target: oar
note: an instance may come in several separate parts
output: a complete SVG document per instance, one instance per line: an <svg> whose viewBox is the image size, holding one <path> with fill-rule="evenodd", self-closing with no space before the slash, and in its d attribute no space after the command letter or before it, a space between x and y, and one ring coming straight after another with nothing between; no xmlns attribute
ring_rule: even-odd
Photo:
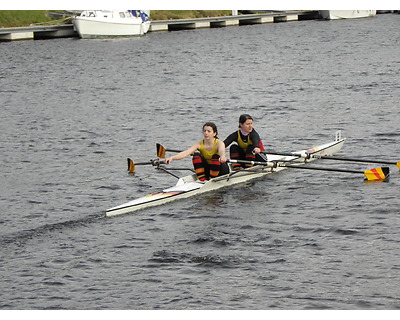
<svg viewBox="0 0 400 320"><path fill-rule="evenodd" d="M267 154L271 154L283 156L291 156L307 158L324 159L330 160L347 161L351 162L370 163L394 165L395 165L400 169L400 162L381 160L370 159L350 158L342 157L326 156L314 155L311 153L302 154L298 153L279 153L273 152L261 151L261 153Z"/></svg>
<svg viewBox="0 0 400 320"><path fill-rule="evenodd" d="M400 170L400 161L398 162L394 162L382 160L365 159L351 158L346 158L330 156L318 156L316 155L311 157L321 159L335 160L344 161L356 162L373 163L381 164L396 165Z"/></svg>
<svg viewBox="0 0 400 320"><path fill-rule="evenodd" d="M166 149L166 148L161 145L162 144L157 143L156 145L157 151L157 157L161 158L165 158L165 153L168 152L175 152L179 153L182 151L180 150Z"/></svg>
<svg viewBox="0 0 400 320"><path fill-rule="evenodd" d="M159 165L164 163L164 161L160 161L159 159L153 160L151 160L147 162L135 163L132 159L128 158L127 157L128 165L128 170L130 173L134 173L135 171L135 166L138 165L148 165L159 166Z"/></svg>
<svg viewBox="0 0 400 320"><path fill-rule="evenodd" d="M265 162L242 160L236 160L230 159L229 162L234 163L240 163L256 165L263 165L269 167L278 167L276 166L284 167L288 167L298 169L316 170L325 171L341 172L350 173L359 173L364 174L367 180L383 180L388 177L390 172L389 167L376 168L364 171L355 170L339 169L329 168L325 167L305 166L290 164L285 163L277 161L269 162Z"/></svg>
<svg viewBox="0 0 400 320"><path fill-rule="evenodd" d="M128 165L128 170L130 173L134 173L135 171L135 166L138 165L151 165L155 166L159 169L168 173L176 177L178 177L177 176L169 172L167 172L173 170L181 171L188 170L192 172L196 172L192 169L188 168L168 168L168 170L169 171L159 165L164 164L165 164L165 162L161 160L161 162L159 159L153 160L151 160L147 162L135 163L132 159L128 158L127 157Z"/></svg>
<svg viewBox="0 0 400 320"><path fill-rule="evenodd" d="M356 170L340 169L328 168L324 167L306 166L302 166L286 164L283 164L279 166L301 169L317 170L326 171L340 172L351 173L357 173L364 174L366 179L367 180L371 181L372 180L384 180L388 177L390 172L389 167L386 167L376 168L364 171Z"/></svg>

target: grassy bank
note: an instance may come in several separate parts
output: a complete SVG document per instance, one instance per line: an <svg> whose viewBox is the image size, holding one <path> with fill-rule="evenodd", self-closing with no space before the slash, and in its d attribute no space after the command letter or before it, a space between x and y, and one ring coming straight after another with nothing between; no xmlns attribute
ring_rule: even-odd
<svg viewBox="0 0 400 320"><path fill-rule="evenodd" d="M0 10L0 28L18 27L43 24L46 25L51 24L68 23L68 21L58 18L53 18L48 15L51 10ZM183 19L209 17L231 15L231 10L155 10L151 12L151 20Z"/></svg>
<svg viewBox="0 0 400 320"><path fill-rule="evenodd" d="M205 17L213 17L231 15L231 10L155 10L151 12L151 20L159 20L180 19L200 18Z"/></svg>
<svg viewBox="0 0 400 320"><path fill-rule="evenodd" d="M36 10L0 10L0 28L11 27L15 27L28 26L32 24L47 24L55 20L48 16L48 11Z"/></svg>

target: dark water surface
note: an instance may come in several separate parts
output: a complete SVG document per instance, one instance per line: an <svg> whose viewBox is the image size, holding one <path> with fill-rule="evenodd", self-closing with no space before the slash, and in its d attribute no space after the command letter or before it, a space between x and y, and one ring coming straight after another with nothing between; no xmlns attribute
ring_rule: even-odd
<svg viewBox="0 0 400 320"><path fill-rule="evenodd" d="M109 40L66 39L0 43L1 158L0 229L0 309L400 309L399 171L392 165L390 181L385 183L364 183L362 175L316 171L288 170L247 186L113 218L104 218L106 209L151 192L174 185L176 179L146 166L138 167L135 177L126 173L126 156L142 162L154 158L156 142L171 148L184 148L201 139L201 126L206 121L216 121L221 139L236 129L239 115L246 112L255 116L255 126L267 146L278 151L292 151L331 141L337 129L348 139L341 155L399 161L400 36L398 15L380 15L375 18L343 21L311 21L149 34L139 39ZM365 170L379 165L321 161L321 166ZM178 164L190 167L190 158Z"/></svg>

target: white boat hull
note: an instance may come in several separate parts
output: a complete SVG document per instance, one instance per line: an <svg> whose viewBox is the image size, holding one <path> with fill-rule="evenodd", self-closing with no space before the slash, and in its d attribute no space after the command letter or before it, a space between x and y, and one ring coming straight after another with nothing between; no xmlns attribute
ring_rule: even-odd
<svg viewBox="0 0 400 320"><path fill-rule="evenodd" d="M251 182L251 181L262 178L269 174L287 169L287 167L279 166L275 168L260 165L252 168L233 173L233 174L222 176L212 179L204 183L198 181L196 175L191 175L180 178L175 186L156 193L151 194L109 209L106 212L106 216L114 216L136 211L146 208L160 205L177 200L217 190L228 188L233 186ZM298 151L295 153L303 154L307 152L312 154L321 156L328 155L332 155L340 150L344 143L345 139L341 139L336 141L305 150ZM300 157L290 156L271 155L268 155L269 161L279 160L280 161L287 161L291 164L300 164L304 163L304 159ZM314 161L312 158L306 161Z"/></svg>
<svg viewBox="0 0 400 320"><path fill-rule="evenodd" d="M97 12L95 16L77 16L73 18L73 22L74 28L78 33L81 38L93 38L116 37L124 37L143 36L149 29L150 25L150 21L142 21L142 19L138 17L126 17L124 18L114 17L116 14L109 13L108 15L104 14L101 16Z"/></svg>
<svg viewBox="0 0 400 320"><path fill-rule="evenodd" d="M320 10L319 13L322 18L328 20L347 19L364 18L369 17L376 16L376 10Z"/></svg>

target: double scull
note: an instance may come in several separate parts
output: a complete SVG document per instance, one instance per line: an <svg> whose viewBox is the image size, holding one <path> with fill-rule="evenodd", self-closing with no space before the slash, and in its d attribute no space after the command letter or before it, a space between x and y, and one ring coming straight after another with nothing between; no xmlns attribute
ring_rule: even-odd
<svg viewBox="0 0 400 320"><path fill-rule="evenodd" d="M128 202L106 210L106 216L114 216L132 212L139 210L164 204L177 200L186 198L250 182L251 181L262 178L270 174L284 170L291 167L308 168L304 164L323 156L331 156L340 151L345 141L338 135L334 141L293 153L293 155L287 155L267 154L268 163L254 163L255 166L243 170L237 171L202 182L198 181L195 174L188 175L180 178L175 186L163 190ZM305 158L300 155L309 154L316 156ZM159 166L161 162L152 160L151 164L155 163Z"/></svg>

